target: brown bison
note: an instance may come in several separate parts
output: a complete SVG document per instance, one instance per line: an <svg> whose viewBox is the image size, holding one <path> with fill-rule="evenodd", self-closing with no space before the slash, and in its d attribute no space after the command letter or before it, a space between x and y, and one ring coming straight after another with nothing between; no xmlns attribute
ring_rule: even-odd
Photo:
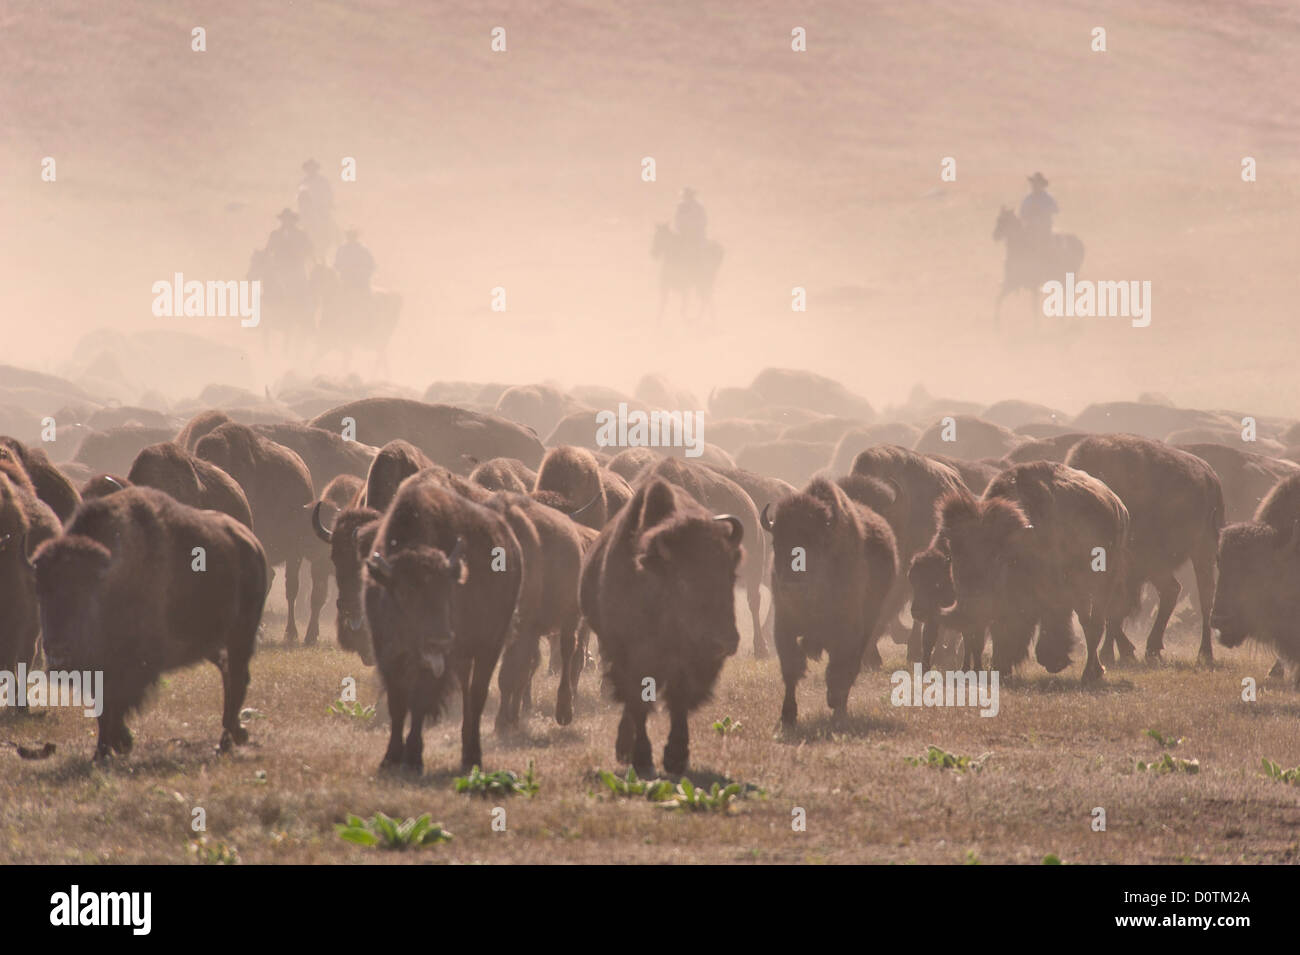
<svg viewBox="0 0 1300 955"><path fill-rule="evenodd" d="M1227 647L1239 646L1248 636L1270 645L1284 662L1291 666L1294 683L1300 688L1300 601L1296 595L1300 588L1300 476L1291 476L1279 482L1260 504L1251 521L1231 524L1221 531L1217 557L1218 575L1211 624L1220 631L1220 642Z"/></svg>
<svg viewBox="0 0 1300 955"><path fill-rule="evenodd" d="M931 455L941 455L972 461L987 458L1000 459L1017 447L1025 439L1007 428L972 415L954 414L937 421L924 431L914 444L914 450Z"/></svg>
<svg viewBox="0 0 1300 955"><path fill-rule="evenodd" d="M365 506L381 512L387 509L401 484L406 478L435 464L416 446L402 439L395 439L384 444L372 460L366 476L365 492L360 502Z"/></svg>
<svg viewBox="0 0 1300 955"><path fill-rule="evenodd" d="M479 724L493 673L508 637L520 589L523 569L520 547L509 525L499 514L464 497L444 485L436 472L419 474L404 482L376 533L374 548L366 561L365 608L377 663L389 700L392 735L381 766L419 771L423 769L422 732L425 718L437 715L454 680L459 682L463 699L461 768L483 765ZM403 742L403 730L409 713L411 727Z"/></svg>
<svg viewBox="0 0 1300 955"><path fill-rule="evenodd" d="M1053 462L1039 462L1012 467L991 483L980 500L963 493L946 498L940 505L941 524L938 533L948 548L955 602L942 610L939 619L964 631L991 631L994 669L1008 675L1026 658L1036 626L1040 632L1035 656L1053 674L1068 667L1073 615L1077 614L1086 635L1086 661L1082 679L1085 684L1100 681L1104 672L1097 652L1114 607L1123 603L1130 520L1122 500L1100 481L1085 472Z"/></svg>
<svg viewBox="0 0 1300 955"><path fill-rule="evenodd" d="M1224 522L1233 523L1250 521L1260 504L1279 481L1300 473L1300 465L1261 454L1214 443L1175 444L1178 449L1195 455L1208 463L1220 480L1224 498Z"/></svg>
<svg viewBox="0 0 1300 955"><path fill-rule="evenodd" d="M124 718L140 705L149 687L165 672L203 660L213 661L222 672L224 691L221 750L248 740L239 718L249 680L249 668L268 585L266 554L250 529L227 515L191 508L156 489L132 487L82 505L63 536L47 542L35 553L34 562L46 657L52 670L103 670L104 684L96 759L130 751L133 741Z"/></svg>
<svg viewBox="0 0 1300 955"><path fill-rule="evenodd" d="M1120 497L1131 516L1132 559L1127 566L1126 598L1107 625L1107 643L1119 646L1122 654L1132 656L1132 645L1122 631L1123 619L1137 609L1143 582L1150 581L1158 591L1159 605L1145 648L1148 661L1158 660L1163 647L1163 634L1182 587L1173 574L1190 558L1193 565L1202 620L1202 634L1199 655L1206 662L1212 661L1210 616L1214 589L1214 574L1218 535L1224 521L1224 501L1221 483L1208 463L1196 456L1135 434L1086 436L1071 449L1065 463L1095 476Z"/></svg>
<svg viewBox="0 0 1300 955"><path fill-rule="evenodd" d="M296 452L307 466L318 490L337 475L346 474L364 478L377 451L375 447L355 441L346 440L339 433L298 423L255 424L251 426L255 432Z"/></svg>
<svg viewBox="0 0 1300 955"><path fill-rule="evenodd" d="M285 591L288 607L285 637L286 644L294 645L298 638L295 609L302 561L318 553L308 525L303 519L304 509L315 500L311 475L301 457L291 450L258 434L246 425L228 422L212 430L196 443L194 456L214 464L237 481L246 495L253 516L254 528L272 567L281 563L285 565ZM314 643L318 637L320 613L326 596L321 574L314 577L305 643ZM319 553L319 559L324 567L325 554Z"/></svg>
<svg viewBox="0 0 1300 955"><path fill-rule="evenodd" d="M828 654L826 674L827 702L836 721L846 716L848 696L868 645L874 644L881 612L898 570L894 534L883 517L849 497L839 485L817 477L804 490L781 500L766 527L772 535L773 565L771 587L775 618L774 637L786 689L780 720L790 726L797 721L796 688L806 669L806 659Z"/></svg>
<svg viewBox="0 0 1300 955"><path fill-rule="evenodd" d="M253 517L246 495L238 482L219 467L208 461L196 457L175 442L166 442L143 448L131 466L125 484L150 487L166 492L179 502L198 509L220 511L253 529ZM109 493L122 487L112 488L116 480L106 478L99 490Z"/></svg>
<svg viewBox="0 0 1300 955"><path fill-rule="evenodd" d="M516 458L532 469L540 464L544 450L538 437L523 426L494 415L471 411L445 404L432 404L401 398L366 398L342 404L318 415L309 422L313 427L339 432L348 426L348 419L355 423L355 438L370 445L381 445L397 438L405 439L421 449L431 460L459 474L468 475L473 469L473 461L483 461L498 457Z"/></svg>
<svg viewBox="0 0 1300 955"><path fill-rule="evenodd" d="M542 462L532 491L539 492L539 499L571 515L578 523L599 531L608 520L610 513L606 498L606 482L602 478L603 470L592 453L583 448L568 445L549 449ZM550 492L554 497L540 496L540 492Z"/></svg>
<svg viewBox="0 0 1300 955"><path fill-rule="evenodd" d="M28 558L44 542L57 536L61 530L60 521L51 508L38 498L25 472L0 461L0 672L16 673L17 663L32 664L39 630L39 612L34 580Z"/></svg>
<svg viewBox="0 0 1300 955"><path fill-rule="evenodd" d="M740 581L744 588L750 613L754 655L760 658L771 652L770 619L766 631L761 620L761 588L768 560L766 539L762 533L757 509L752 499L740 486L704 465L693 465L679 459L667 458L659 461L640 475L635 483L640 484L658 477L684 489L701 504L712 512L732 515L741 522L746 539L751 540L751 548L740 568Z"/></svg>
<svg viewBox="0 0 1300 955"><path fill-rule="evenodd" d="M122 473L129 470L131 463L142 449L153 444L172 440L171 428L128 425L101 431L92 431L85 436L74 457L74 461L85 465L93 472Z"/></svg>
<svg viewBox="0 0 1300 955"><path fill-rule="evenodd" d="M524 571L511 638L503 653L498 683L502 699L496 722L498 732L517 724L523 707L531 697L528 688L540 660L540 637L558 634L560 683L557 693L555 719L559 725L568 725L573 719L574 686L579 668L575 656L579 620L578 587L585 540L577 525L566 515L523 494L500 491L486 505L506 519L520 545Z"/></svg>
<svg viewBox="0 0 1300 955"><path fill-rule="evenodd" d="M0 436L0 446L8 449L22 466L30 479L37 496L51 508L63 523L68 521L82 500L71 480L51 462L43 449L29 446L15 438Z"/></svg>
<svg viewBox="0 0 1300 955"><path fill-rule="evenodd" d="M909 566L912 558L931 543L938 525L936 504L945 497L969 492L956 471L917 452L893 445L881 445L862 451L854 461L852 473L893 482L897 500L888 513L883 512L894 530L900 566ZM898 573L883 612L882 625L892 624L910 597L907 576ZM908 644L909 660L921 660L923 629L919 621L914 621ZM874 646L868 649L865 663L872 669L882 665Z"/></svg>
<svg viewBox="0 0 1300 955"><path fill-rule="evenodd" d="M520 493L528 493L536 483L537 473L516 459L504 458L496 458L477 464L469 477L470 481L481 486L490 491L510 491Z"/></svg>
<svg viewBox="0 0 1300 955"><path fill-rule="evenodd" d="M605 528L583 561L579 604L588 624L597 636L609 683L623 709L616 740L616 759L631 763L643 777L654 776L654 762L645 723L653 701L664 699L672 725L663 755L663 768L674 775L685 771L689 760L688 713L710 697L725 658L735 653L739 643L733 593L743 553L744 526L737 517L715 517L683 489L652 475L640 484L630 503Z"/></svg>

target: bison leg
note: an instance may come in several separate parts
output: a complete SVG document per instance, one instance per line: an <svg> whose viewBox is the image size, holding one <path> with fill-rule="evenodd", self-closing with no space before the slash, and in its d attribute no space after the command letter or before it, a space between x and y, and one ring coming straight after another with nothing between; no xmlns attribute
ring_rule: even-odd
<svg viewBox="0 0 1300 955"><path fill-rule="evenodd" d="M938 640L941 626L935 621L925 622L922 628L922 637L920 651L920 660L924 672L928 672L931 668L933 652ZM911 649L909 644L908 663L916 662L912 657Z"/></svg>
<svg viewBox="0 0 1300 955"><path fill-rule="evenodd" d="M1198 657L1207 665L1213 665L1213 656L1210 621L1213 603L1214 585L1215 551L1211 549L1208 554L1203 553L1193 558L1193 565L1197 587L1197 599L1202 621L1202 632Z"/></svg>
<svg viewBox="0 0 1300 955"><path fill-rule="evenodd" d="M557 692L555 719L557 724L563 726L570 724L573 718L574 688L576 677L574 670L574 659L577 647L577 631L578 621L574 619L561 621L558 641L560 661L560 682Z"/></svg>
<svg viewBox="0 0 1300 955"><path fill-rule="evenodd" d="M306 633L304 637L304 645L310 646L317 644L320 628L320 616L326 600L329 576L332 570L332 562L323 557L311 560L311 580L310 615Z"/></svg>
<svg viewBox="0 0 1300 955"><path fill-rule="evenodd" d="M670 731L663 755L663 765L665 772L670 775L683 775L688 768L689 754L689 741L688 710L686 705L675 698L668 701L668 706L670 717Z"/></svg>
<svg viewBox="0 0 1300 955"><path fill-rule="evenodd" d="M782 616L778 608L775 617L775 642L785 688L785 692L780 721L787 726L793 726L797 720L797 709L796 688L806 669L806 657L798 645L796 632Z"/></svg>
<svg viewBox="0 0 1300 955"><path fill-rule="evenodd" d="M964 653L963 668L969 671L983 669L983 654L988 631L982 630L964 630L962 634Z"/></svg>
<svg viewBox="0 0 1300 955"><path fill-rule="evenodd" d="M620 720L616 736L615 759L621 763L631 763L633 750L636 739L636 733L631 704L625 704Z"/></svg>
<svg viewBox="0 0 1300 955"><path fill-rule="evenodd" d="M405 741L401 764L403 768L417 775L423 771L423 727L427 712L425 704L421 702L414 702L411 708L410 717L410 724Z"/></svg>
<svg viewBox="0 0 1300 955"><path fill-rule="evenodd" d="M1267 674L1267 678L1281 679L1285 677L1286 673L1285 667L1280 657L1275 660L1272 667Z"/></svg>
<svg viewBox="0 0 1300 955"><path fill-rule="evenodd" d="M118 703L105 700L104 708L98 720L98 738L94 762L104 762L115 752L125 755L131 751L133 743L132 735L125 725L125 708Z"/></svg>
<svg viewBox="0 0 1300 955"><path fill-rule="evenodd" d="M465 694L462 727L461 769L467 771L476 765L482 767L482 756L480 723L490 686L492 672L495 662L495 655L490 656L484 652L474 659L469 691Z"/></svg>
<svg viewBox="0 0 1300 955"><path fill-rule="evenodd" d="M1035 650L1036 659L1050 673L1058 673L1068 668L1070 664L1070 645L1073 639L1073 610L1068 608L1055 608L1047 612L1040 621L1038 641Z"/></svg>
<svg viewBox="0 0 1300 955"><path fill-rule="evenodd" d="M1004 681L1011 678L1016 667L1027 658L1029 645L1034 633L1036 621L1031 618L1010 618L1005 620L998 621L990 628L993 647L992 658L993 669L1001 673Z"/></svg>
<svg viewBox="0 0 1300 955"><path fill-rule="evenodd" d="M770 649L765 639L761 617L761 585L756 581L751 581L746 588L746 596L750 613L753 638L753 651L756 659L764 659L770 655Z"/></svg>
<svg viewBox="0 0 1300 955"><path fill-rule="evenodd" d="M520 705L523 689L523 683L527 678L527 649L524 645L525 639L522 634L516 633L507 645L502 655L498 678L498 687L501 698L493 730L500 735L518 723Z"/></svg>
<svg viewBox="0 0 1300 955"><path fill-rule="evenodd" d="M1108 666L1116 663L1114 652L1115 648L1119 649L1118 665L1129 664L1136 660L1136 648L1123 632L1123 622L1122 617L1115 616L1107 620L1105 633L1099 655L1099 660L1103 665Z"/></svg>
<svg viewBox="0 0 1300 955"><path fill-rule="evenodd" d="M920 620L914 620L908 636L906 660L908 664L922 662L926 670L929 668L929 657L925 650L925 626ZM937 639L937 632L931 635L931 641ZM934 644L931 642L930 646L932 650Z"/></svg>
<svg viewBox="0 0 1300 955"><path fill-rule="evenodd" d="M225 664L222 668L224 701L223 706L223 731L220 746L223 751L229 749L231 742L237 745L245 745L250 735L240 722L240 715L250 681L250 663L254 648L256 631L255 624L244 629L228 649Z"/></svg>
<svg viewBox="0 0 1300 955"><path fill-rule="evenodd" d="M408 711L408 687L404 684L395 683L388 687L388 705L390 717L390 740L384 757L380 765L381 770L399 767L403 760L403 733Z"/></svg>
<svg viewBox="0 0 1300 955"><path fill-rule="evenodd" d="M286 645L292 646L297 643L298 635L295 616L295 606L299 588L299 577L302 561L302 556L292 556L286 560L286 567L285 592L287 603L287 622L284 636Z"/></svg>
<svg viewBox="0 0 1300 955"><path fill-rule="evenodd" d="M1083 626L1086 648L1086 662L1081 681L1085 685L1093 685L1101 682L1104 675L1104 667L1098 658L1097 651L1106 627L1103 610L1095 608L1090 612L1080 612L1079 617Z"/></svg>
<svg viewBox="0 0 1300 955"><path fill-rule="evenodd" d="M849 694L857 672L861 667L862 648L860 644L856 650L844 648L837 641L828 651L828 660L825 678L827 704L832 712L832 724L839 724L847 717L847 706Z"/></svg>
<svg viewBox="0 0 1300 955"><path fill-rule="evenodd" d="M653 759L645 723L649 710L640 702L638 694L630 697L634 702L625 703L623 714L620 720L616 742L616 760L625 763L630 763L636 772L643 778L653 778L655 774Z"/></svg>
<svg viewBox="0 0 1300 955"><path fill-rule="evenodd" d="M1163 647L1163 636L1167 625L1181 591L1181 586L1172 572L1152 579L1159 598L1157 613L1147 638L1146 657L1147 662L1160 662ZM1205 623L1208 627L1208 616Z"/></svg>

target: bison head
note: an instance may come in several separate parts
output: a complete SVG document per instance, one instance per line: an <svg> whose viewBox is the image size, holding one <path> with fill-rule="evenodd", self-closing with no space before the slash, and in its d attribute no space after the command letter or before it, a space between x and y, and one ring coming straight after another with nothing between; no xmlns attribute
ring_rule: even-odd
<svg viewBox="0 0 1300 955"><path fill-rule="evenodd" d="M1285 533L1265 524L1252 522L1230 525L1221 532L1218 553L1218 579L1210 624L1220 631L1220 642L1227 647L1238 646L1259 627L1274 621L1285 621L1285 625L1294 625L1294 608L1289 612L1278 604L1279 599L1294 601L1294 583L1300 570L1300 525Z"/></svg>
<svg viewBox="0 0 1300 955"><path fill-rule="evenodd" d="M773 565L774 579L786 583L801 583L809 580L807 572L793 570L791 558L794 548L801 548L808 558L807 570L814 570L818 557L828 556L833 546L833 529L836 514L830 503L806 491L784 498L777 506L775 517L769 516L769 506L765 506L761 520L772 535L773 552L778 556Z"/></svg>
<svg viewBox="0 0 1300 955"><path fill-rule="evenodd" d="M734 653L740 644L735 620L734 591L738 567L743 557L743 526L738 517L723 515L712 519L680 518L653 527L641 538L637 562L638 570L648 578L655 603L662 608L668 631L679 635L690 647L707 648L708 656L721 658Z"/></svg>
<svg viewBox="0 0 1300 955"><path fill-rule="evenodd" d="M362 599L362 567L365 556L371 552L380 514L367 508L350 508L341 511L328 532L331 554L338 590L338 641L341 648L356 651L368 665L373 663L369 635L366 631Z"/></svg>
<svg viewBox="0 0 1300 955"><path fill-rule="evenodd" d="M951 573L951 557L944 548L932 547L914 556L908 572L908 577L912 590L911 613L913 619L925 622L936 620L942 610L951 606L957 601Z"/></svg>
<svg viewBox="0 0 1300 955"><path fill-rule="evenodd" d="M939 618L958 628L986 627L1004 605L1032 591L1025 580L1034 570L1034 528L1021 508L1013 502L998 498L977 500L964 495L953 495L943 499L940 505L940 536L947 540L955 601L941 610Z"/></svg>
<svg viewBox="0 0 1300 955"><path fill-rule="evenodd" d="M424 545L399 550L388 556L375 549L365 561L371 582L377 585L377 593L368 591L367 604L378 611L386 620L387 655L405 659L418 669L430 673L435 679L442 676L455 636L453 625L453 603L455 592L468 577L465 540L459 537L449 553Z"/></svg>
<svg viewBox="0 0 1300 955"><path fill-rule="evenodd" d="M101 669L102 663L100 600L102 585L108 573L112 558L110 551L101 543L79 534L47 541L37 550L32 562L35 569L37 595L40 601L43 644L48 666L52 669Z"/></svg>

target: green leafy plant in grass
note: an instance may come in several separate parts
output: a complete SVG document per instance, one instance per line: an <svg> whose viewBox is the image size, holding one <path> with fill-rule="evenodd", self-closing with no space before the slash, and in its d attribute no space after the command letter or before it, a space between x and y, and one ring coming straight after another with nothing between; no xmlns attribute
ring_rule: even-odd
<svg viewBox="0 0 1300 955"><path fill-rule="evenodd" d="M1042 861L1042 865L1063 865L1062 860L1054 853L1050 853L1045 855Z"/></svg>
<svg viewBox="0 0 1300 955"><path fill-rule="evenodd" d="M431 823L431 814L426 813L417 818L408 818L401 822L378 812L367 821L355 815L348 815L346 823L336 824L335 828L341 839L355 844L399 851L414 848L421 848L451 841L454 835L440 824Z"/></svg>
<svg viewBox="0 0 1300 955"><path fill-rule="evenodd" d="M208 836L204 835L196 839L192 839L187 846L187 850L200 864L215 865L231 865L238 864L240 860L237 848L218 840L210 840Z"/></svg>
<svg viewBox="0 0 1300 955"><path fill-rule="evenodd" d="M734 720L728 715L717 721L712 724L712 728L721 736L725 738L730 735L739 731L743 725L739 720Z"/></svg>
<svg viewBox="0 0 1300 955"><path fill-rule="evenodd" d="M1182 737L1167 736L1154 729L1147 729L1144 734L1153 739L1163 748L1168 749L1173 749L1185 741Z"/></svg>
<svg viewBox="0 0 1300 955"><path fill-rule="evenodd" d="M666 780L643 781L639 779L634 769L629 768L625 776L620 777L607 770L598 770L597 775L600 781L614 796L622 798L642 797L651 802L660 802L671 797L675 790L673 784Z"/></svg>
<svg viewBox="0 0 1300 955"><path fill-rule="evenodd" d="M1288 769L1284 769L1281 765L1266 758L1262 758L1262 763L1265 774L1269 778L1281 782L1294 785L1300 784L1300 767Z"/></svg>
<svg viewBox="0 0 1300 955"><path fill-rule="evenodd" d="M986 753L977 758L950 753L935 745L930 745L924 755L916 757L903 757L910 766L925 766L935 769L950 769L963 773L969 770L982 771L984 764L992 753Z"/></svg>
<svg viewBox="0 0 1300 955"><path fill-rule="evenodd" d="M1160 774L1183 772L1189 774L1195 774L1199 772L1199 761L1195 759L1185 759L1174 757L1169 752L1163 752L1159 759L1149 762L1138 760L1135 768L1140 772L1152 772Z"/></svg>
<svg viewBox="0 0 1300 955"><path fill-rule="evenodd" d="M512 771L500 770L485 774L477 765L473 767L468 775L454 779L454 785L456 793L464 793L486 797L490 795L514 795L519 794L531 797L538 792L540 788L535 772L534 762L530 760L527 770L522 778Z"/></svg>
<svg viewBox="0 0 1300 955"><path fill-rule="evenodd" d="M683 778L678 785L672 788L667 798L659 802L660 808L683 809L696 812L727 812L737 800L745 798L752 794L765 795L765 791L754 785L734 782L723 786L715 781L708 790L696 786L687 778Z"/></svg>
<svg viewBox="0 0 1300 955"><path fill-rule="evenodd" d="M377 708L373 705L364 706L357 701L347 702L340 700L335 700L327 709L327 713L334 715L348 717L355 721L365 722L375 718Z"/></svg>

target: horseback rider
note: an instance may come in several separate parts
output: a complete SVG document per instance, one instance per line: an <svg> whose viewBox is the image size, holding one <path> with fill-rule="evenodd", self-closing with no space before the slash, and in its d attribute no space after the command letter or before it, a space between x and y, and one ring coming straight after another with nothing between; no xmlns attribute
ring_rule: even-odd
<svg viewBox="0 0 1300 955"><path fill-rule="evenodd" d="M1023 199L1019 209L1019 217L1026 234L1035 248L1044 253L1051 240L1053 216L1059 212L1059 208L1055 200L1046 190L1049 181L1038 171L1028 178L1031 185L1031 192Z"/></svg>
<svg viewBox="0 0 1300 955"><path fill-rule="evenodd" d="M285 299L305 297L307 286L307 267L315 258L311 238L298 226L299 216L286 207L278 216L281 225L270 234L266 247L275 284Z"/></svg>
<svg viewBox="0 0 1300 955"><path fill-rule="evenodd" d="M304 175L298 189L297 204L305 227L316 245L323 254L333 242L336 233L333 221L332 191L329 181L320 173L321 166L315 159L309 159L302 164Z"/></svg>
<svg viewBox="0 0 1300 955"><path fill-rule="evenodd" d="M681 192L674 216L674 228L680 239L684 250L690 257L696 257L702 252L706 243L707 216L703 207L696 198L695 189L686 186Z"/></svg>
<svg viewBox="0 0 1300 955"><path fill-rule="evenodd" d="M339 277L346 313L356 317L362 317L368 309L371 295L371 281L375 266L374 258L368 249L359 242L359 229L351 228L345 232L346 241L335 254L334 268Z"/></svg>

